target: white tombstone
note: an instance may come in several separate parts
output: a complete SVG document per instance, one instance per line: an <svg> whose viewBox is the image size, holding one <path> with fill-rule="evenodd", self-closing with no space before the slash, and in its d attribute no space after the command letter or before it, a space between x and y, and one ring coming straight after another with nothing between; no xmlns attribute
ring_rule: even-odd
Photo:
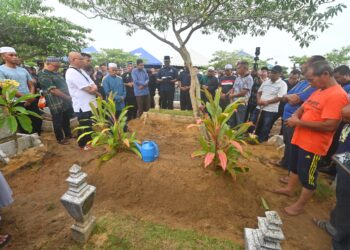
<svg viewBox="0 0 350 250"><path fill-rule="evenodd" d="M160 108L160 106L159 102L160 98L159 94L158 89L156 89L154 98L155 108L157 110L161 109Z"/></svg>
<svg viewBox="0 0 350 250"><path fill-rule="evenodd" d="M91 233L95 225L96 218L91 215L91 208L92 208L96 192L96 187L87 184L86 180L87 174L81 171L81 167L75 164L69 169L70 175L66 180L69 185L69 189L61 198L61 202L68 212L75 220L77 222L71 226L72 238L76 241L80 243L84 243L88 240Z"/></svg>

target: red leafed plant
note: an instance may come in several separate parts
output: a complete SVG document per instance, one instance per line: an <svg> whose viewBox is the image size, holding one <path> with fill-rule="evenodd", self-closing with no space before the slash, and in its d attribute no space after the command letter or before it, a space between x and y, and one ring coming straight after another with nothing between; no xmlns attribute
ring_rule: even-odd
<svg viewBox="0 0 350 250"><path fill-rule="evenodd" d="M207 90L203 90L208 100L208 103L203 103L208 113L204 112L203 117L194 124L189 125L188 128L193 127L197 127L201 128L202 134L199 141L201 147L202 148L192 153L192 157L204 157L204 167L207 167L211 165L220 166L225 172L226 170L235 178L237 173L242 173L249 171L249 168L245 167L241 167L237 165L237 161L240 156L244 154L241 144L245 144L245 139L253 140L255 139L246 133L246 132L251 125L250 123L244 123L232 129L230 127L227 123L230 118L236 111L239 105L243 105L241 101L237 101L230 104L223 110L219 105L221 93L221 88L219 88L216 93L214 99Z"/></svg>

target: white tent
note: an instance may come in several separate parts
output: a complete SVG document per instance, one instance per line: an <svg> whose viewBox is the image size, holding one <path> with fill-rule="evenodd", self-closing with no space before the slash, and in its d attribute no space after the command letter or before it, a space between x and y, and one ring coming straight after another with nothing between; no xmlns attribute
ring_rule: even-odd
<svg viewBox="0 0 350 250"><path fill-rule="evenodd" d="M193 65L196 66L205 66L209 65L209 58L195 51L190 49L189 51L191 56ZM181 54L175 53L173 55L169 55L171 58L171 65L178 66L182 66L184 65L184 61L180 55Z"/></svg>

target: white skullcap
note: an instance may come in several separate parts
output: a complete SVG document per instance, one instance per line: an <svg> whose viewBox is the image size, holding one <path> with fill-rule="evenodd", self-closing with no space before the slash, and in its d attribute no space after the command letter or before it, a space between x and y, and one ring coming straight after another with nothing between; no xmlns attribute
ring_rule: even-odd
<svg viewBox="0 0 350 250"><path fill-rule="evenodd" d="M108 68L117 68L118 67L116 63L109 63L108 66Z"/></svg>
<svg viewBox="0 0 350 250"><path fill-rule="evenodd" d="M11 47L1 47L0 49L0 53L16 53L15 49Z"/></svg>
<svg viewBox="0 0 350 250"><path fill-rule="evenodd" d="M208 71L214 71L216 69L212 66L210 66L209 68L208 66Z"/></svg>
<svg viewBox="0 0 350 250"><path fill-rule="evenodd" d="M225 70L228 69L233 69L233 66L230 64L226 64L225 66Z"/></svg>

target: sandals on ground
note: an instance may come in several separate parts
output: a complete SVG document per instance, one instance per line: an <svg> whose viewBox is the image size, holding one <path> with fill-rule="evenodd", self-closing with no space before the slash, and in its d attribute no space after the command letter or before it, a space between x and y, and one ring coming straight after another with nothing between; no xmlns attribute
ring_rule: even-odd
<svg viewBox="0 0 350 250"><path fill-rule="evenodd" d="M10 241L11 239L11 235L7 234L8 235L3 235L5 239L1 244L0 242L0 248L2 248L6 246Z"/></svg>
<svg viewBox="0 0 350 250"><path fill-rule="evenodd" d="M336 233L336 229L333 227L329 221L319 220L315 218L312 219L312 220L315 225L321 229L326 232L333 237Z"/></svg>

